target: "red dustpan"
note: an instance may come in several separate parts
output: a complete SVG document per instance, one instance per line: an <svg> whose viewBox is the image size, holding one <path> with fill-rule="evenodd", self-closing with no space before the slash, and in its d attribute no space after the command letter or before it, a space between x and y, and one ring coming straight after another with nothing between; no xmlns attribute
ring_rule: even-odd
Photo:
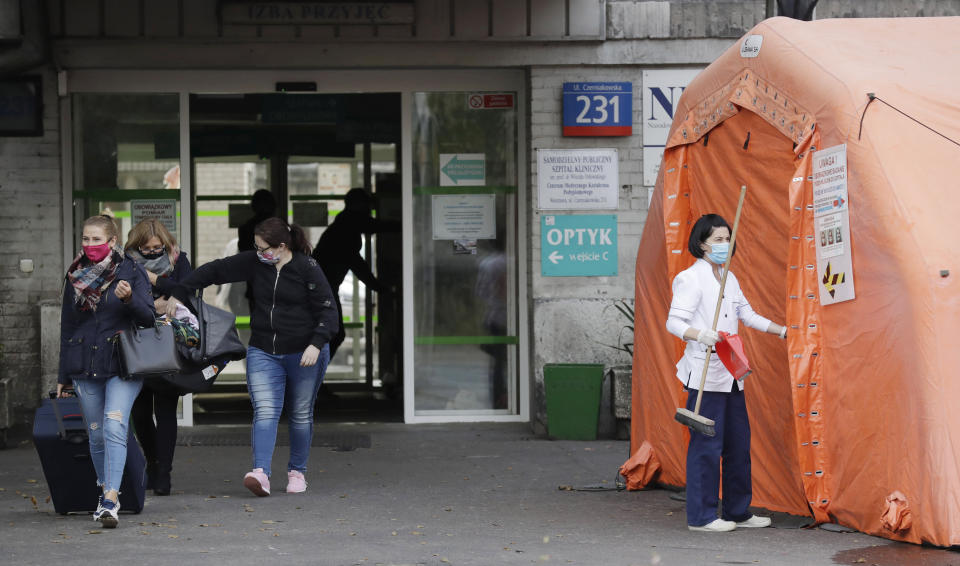
<svg viewBox="0 0 960 566"><path fill-rule="evenodd" d="M741 380L752 372L749 362L745 353L742 340L740 336L736 334L729 334L720 330L719 333L721 339L714 347L717 354L723 364L726 368L737 380Z"/></svg>

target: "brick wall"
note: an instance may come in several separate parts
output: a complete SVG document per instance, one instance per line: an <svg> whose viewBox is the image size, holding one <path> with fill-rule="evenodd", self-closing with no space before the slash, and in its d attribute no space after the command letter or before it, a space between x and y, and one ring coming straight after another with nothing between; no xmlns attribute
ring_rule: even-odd
<svg viewBox="0 0 960 566"><path fill-rule="evenodd" d="M18 422L24 422L40 398L40 317L39 300L58 298L65 269L62 257L62 201L60 183L60 146L58 101L56 91L56 75L51 71L42 71L44 135L37 137L0 137L0 197L4 205L0 208L0 239L3 243L3 251L0 255L0 385L0 429L8 428ZM22 273L19 266L21 259L33 259L33 273Z"/></svg>
<svg viewBox="0 0 960 566"><path fill-rule="evenodd" d="M548 363L601 363L607 365L630 363L630 357L605 345L618 345L621 329L630 322L613 306L619 299L633 304L635 258L646 218L648 205L648 189L642 185L641 94L641 66L602 67L578 66L574 67L533 67L530 73L530 179L528 197L529 254L532 351L530 374L534 376L532 421L540 433L546 419L543 392L543 364ZM618 223L618 275L607 277L545 277L541 275L541 214L567 214L567 211L539 211L537 200L537 149L571 149L576 148L617 148L619 158L619 208L616 212ZM599 82L604 81L633 82L634 134L628 137L562 137L562 86L564 82ZM608 214L607 210L584 213ZM623 336L630 337L628 330Z"/></svg>

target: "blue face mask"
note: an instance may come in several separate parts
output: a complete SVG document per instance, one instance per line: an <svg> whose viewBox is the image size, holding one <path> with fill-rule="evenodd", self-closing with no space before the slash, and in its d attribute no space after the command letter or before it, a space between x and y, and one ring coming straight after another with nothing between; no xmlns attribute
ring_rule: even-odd
<svg viewBox="0 0 960 566"><path fill-rule="evenodd" d="M715 243L710 245L711 251L705 255L712 262L719 265L726 263L729 258L729 250L730 246L729 243Z"/></svg>

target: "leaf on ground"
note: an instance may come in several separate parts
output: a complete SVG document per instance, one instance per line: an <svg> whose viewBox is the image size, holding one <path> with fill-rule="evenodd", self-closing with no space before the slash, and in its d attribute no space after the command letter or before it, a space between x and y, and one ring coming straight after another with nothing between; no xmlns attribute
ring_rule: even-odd
<svg viewBox="0 0 960 566"><path fill-rule="evenodd" d="M39 482L35 479L27 479L26 482L29 483L35 484Z"/></svg>
<svg viewBox="0 0 960 566"><path fill-rule="evenodd" d="M264 524L273 524L276 522L272 520L262 520L261 522Z"/></svg>
<svg viewBox="0 0 960 566"><path fill-rule="evenodd" d="M179 535L170 534L169 536L168 534L168 538L172 539L176 539L179 538Z"/></svg>
<svg viewBox="0 0 960 566"><path fill-rule="evenodd" d="M35 509L38 509L38 502L36 498L37 497L32 496L31 495L30 500L32 504Z"/></svg>
<svg viewBox="0 0 960 566"><path fill-rule="evenodd" d="M90 530L89 529L88 534L101 534L102 532L103 531L99 530L93 529L95 530Z"/></svg>
<svg viewBox="0 0 960 566"><path fill-rule="evenodd" d="M45 498L45 503L50 503L51 501L51 496L47 496L46 500Z"/></svg>
<svg viewBox="0 0 960 566"><path fill-rule="evenodd" d="M558 490L565 491L573 491L573 486L571 485L560 485L559 487L558 485Z"/></svg>
<svg viewBox="0 0 960 566"><path fill-rule="evenodd" d="M273 535L274 537L278 537L280 536L279 533L274 533Z"/></svg>

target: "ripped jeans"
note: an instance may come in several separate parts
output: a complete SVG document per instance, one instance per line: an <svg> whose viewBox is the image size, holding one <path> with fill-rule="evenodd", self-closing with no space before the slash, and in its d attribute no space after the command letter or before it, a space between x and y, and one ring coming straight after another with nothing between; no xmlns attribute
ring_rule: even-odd
<svg viewBox="0 0 960 566"><path fill-rule="evenodd" d="M132 405L142 387L142 380L124 380L117 376L102 380L74 380L74 384L88 428L90 452L96 472L99 485L103 487L104 492L120 489L127 453L128 424Z"/></svg>

